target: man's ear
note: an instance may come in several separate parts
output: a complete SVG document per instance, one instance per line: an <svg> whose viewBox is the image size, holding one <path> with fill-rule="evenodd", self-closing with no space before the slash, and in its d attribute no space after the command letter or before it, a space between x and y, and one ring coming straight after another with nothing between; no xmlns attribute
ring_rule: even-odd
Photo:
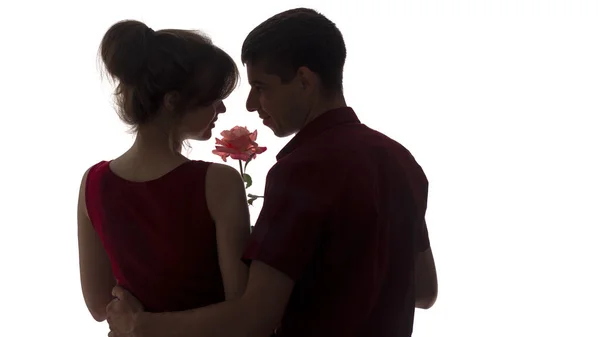
<svg viewBox="0 0 600 337"><path fill-rule="evenodd" d="M165 94L163 98L163 104L166 110L170 112L171 112L175 111L179 98L179 94L176 92L170 92L166 94Z"/></svg>
<svg viewBox="0 0 600 337"><path fill-rule="evenodd" d="M314 91L318 87L319 81L318 75L305 66L303 66L298 69L297 73L297 77L301 86L304 91L310 92Z"/></svg>

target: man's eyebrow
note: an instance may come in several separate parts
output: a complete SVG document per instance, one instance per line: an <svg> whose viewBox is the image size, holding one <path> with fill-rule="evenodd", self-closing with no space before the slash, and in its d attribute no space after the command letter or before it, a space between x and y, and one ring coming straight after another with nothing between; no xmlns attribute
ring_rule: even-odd
<svg viewBox="0 0 600 337"><path fill-rule="evenodd" d="M253 85L265 85L267 84L263 82L258 80L254 80L250 81L250 84Z"/></svg>

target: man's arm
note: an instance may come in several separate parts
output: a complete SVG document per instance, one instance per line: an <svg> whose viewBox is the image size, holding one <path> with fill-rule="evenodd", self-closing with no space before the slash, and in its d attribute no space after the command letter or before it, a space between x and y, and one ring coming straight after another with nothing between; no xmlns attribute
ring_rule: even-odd
<svg viewBox="0 0 600 337"><path fill-rule="evenodd" d="M415 308L428 309L432 307L436 301L438 292L438 285L436 268L431 248L427 223L424 218L417 228L415 239L416 248L415 255Z"/></svg>
<svg viewBox="0 0 600 337"><path fill-rule="evenodd" d="M188 311L167 313L138 313L135 325L140 329L133 334L137 337L199 337L218 337L268 337L280 323L294 286L294 281L285 274L259 261L254 261L250 267L249 280L245 293L241 298L198 309Z"/></svg>
<svg viewBox="0 0 600 337"><path fill-rule="evenodd" d="M422 252L417 253L415 263L415 299L416 297L415 307L422 309L428 309L432 307L436 301L438 290L437 273L431 247Z"/></svg>
<svg viewBox="0 0 600 337"><path fill-rule="evenodd" d="M127 309L127 301L117 301L108 313L113 315L111 328L115 336L129 336L132 325L134 337L179 337L196 336L209 337L213 336L224 337L234 336L253 337L268 337L280 324L296 281L303 275L304 271L314 258L322 238L323 221L331 208L332 196L318 192L322 190L314 187L332 183L332 179L326 180L314 179L322 169L320 165L293 166L276 166L270 170L267 180L264 203L254 231L243 255L244 261L251 261L248 283L245 292L240 298L201 308L188 311L156 314L132 311Z"/></svg>
<svg viewBox="0 0 600 337"><path fill-rule="evenodd" d="M245 291L241 298L185 312L160 314L142 313L138 314L140 331L146 332L135 336L146 337L183 337L192 336L213 337L267 337L278 327L281 322L296 281L301 277L304 271L314 258L322 238L323 221L331 208L331 196L320 192L323 184L333 184L332 180L318 180L314 178L323 167L319 165L275 166L267 177L267 185L263 207L252 236L243 256L245 261L251 261L248 283ZM336 190L331 186L326 190Z"/></svg>

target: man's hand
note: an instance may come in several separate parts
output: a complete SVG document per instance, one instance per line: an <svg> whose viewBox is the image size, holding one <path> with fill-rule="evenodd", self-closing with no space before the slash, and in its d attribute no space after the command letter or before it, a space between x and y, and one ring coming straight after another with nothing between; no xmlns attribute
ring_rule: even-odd
<svg viewBox="0 0 600 337"><path fill-rule="evenodd" d="M138 315L144 311L142 304L130 293L124 289L118 286L115 286L112 291L114 298L108 305L106 309L107 313L107 320L110 330L108 337L141 337L138 331L137 321Z"/></svg>

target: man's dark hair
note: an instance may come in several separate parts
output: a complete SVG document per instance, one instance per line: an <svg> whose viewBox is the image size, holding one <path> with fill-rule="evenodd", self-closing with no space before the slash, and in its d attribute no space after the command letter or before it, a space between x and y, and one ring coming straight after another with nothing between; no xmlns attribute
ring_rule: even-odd
<svg viewBox="0 0 600 337"><path fill-rule="evenodd" d="M305 8L296 8L278 14L263 22L248 34L242 46L242 64L261 64L267 73L279 76L284 84L294 78L298 69L304 66L319 75L324 89L329 94L342 93L343 70L346 57L346 49L342 34L335 24L323 15L314 10Z"/></svg>

